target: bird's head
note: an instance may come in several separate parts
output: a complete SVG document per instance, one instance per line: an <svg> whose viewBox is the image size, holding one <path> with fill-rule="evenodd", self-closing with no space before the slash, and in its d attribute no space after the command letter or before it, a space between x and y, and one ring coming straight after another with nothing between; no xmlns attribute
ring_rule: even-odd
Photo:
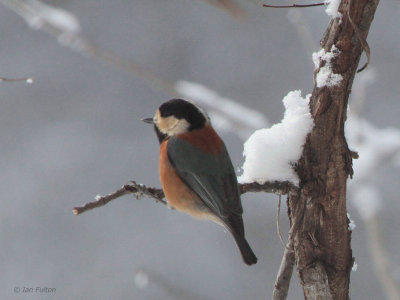
<svg viewBox="0 0 400 300"><path fill-rule="evenodd" d="M209 122L208 116L203 109L192 103L182 99L172 99L160 105L153 118L141 119L147 123L154 124L156 132L161 143L166 138L202 128Z"/></svg>

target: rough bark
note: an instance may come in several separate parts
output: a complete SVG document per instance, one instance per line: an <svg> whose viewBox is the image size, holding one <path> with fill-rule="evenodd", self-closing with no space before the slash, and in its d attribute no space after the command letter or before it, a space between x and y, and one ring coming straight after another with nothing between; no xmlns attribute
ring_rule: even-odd
<svg viewBox="0 0 400 300"><path fill-rule="evenodd" d="M344 134L344 124L346 117L347 104L353 81L363 48L360 38L366 38L379 0L342 0L338 11L342 14L341 22L337 19L332 19L320 44L327 52L331 50L332 45L336 45L341 53L331 62L333 72L342 76L342 81L337 86L319 88L315 84L310 103L310 108L315 125L307 140L297 169L301 182L298 190L293 189L289 196L289 217L294 227L293 234L293 240L298 276L303 287L304 294L306 299L349 299L349 288L350 276L353 260L350 242L352 233L348 230L348 223L346 205L346 183L348 176L352 176L352 159ZM348 12L354 24L359 29L357 33L348 16Z"/></svg>

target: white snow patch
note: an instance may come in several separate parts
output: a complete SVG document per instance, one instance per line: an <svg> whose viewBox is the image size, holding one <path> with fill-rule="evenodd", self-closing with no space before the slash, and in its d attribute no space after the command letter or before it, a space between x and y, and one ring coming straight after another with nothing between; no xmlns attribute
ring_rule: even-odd
<svg viewBox="0 0 400 300"><path fill-rule="evenodd" d="M331 50L327 53L323 48L319 51L312 54L312 58L316 69L320 68L315 78L317 87L322 88L320 87L327 86L329 87L338 85L343 79L341 75L333 73L331 63L331 61L335 58L340 54L340 50L334 45L332 45ZM322 61L325 61L325 66L319 67Z"/></svg>
<svg viewBox="0 0 400 300"><path fill-rule="evenodd" d="M348 216L349 222L348 228L351 232L352 231L356 228L356 224L355 223L351 218L349 213L347 213L347 218Z"/></svg>
<svg viewBox="0 0 400 300"><path fill-rule="evenodd" d="M331 18L341 18L342 16L342 15L339 11L338 13L338 8L340 4L341 0L325 0L325 4L328 5L325 11Z"/></svg>
<svg viewBox="0 0 400 300"><path fill-rule="evenodd" d="M255 182L262 184L268 181L290 181L297 185L299 180L292 167L300 158L305 140L313 125L313 120L309 111L309 105L310 95L302 98L300 89L289 93L283 100L285 108L284 116L281 122L270 127L255 131L244 144L244 151L245 161L242 167L244 172L238 179L240 183Z"/></svg>
<svg viewBox="0 0 400 300"><path fill-rule="evenodd" d="M95 200L98 201L103 197L99 194L95 196Z"/></svg>

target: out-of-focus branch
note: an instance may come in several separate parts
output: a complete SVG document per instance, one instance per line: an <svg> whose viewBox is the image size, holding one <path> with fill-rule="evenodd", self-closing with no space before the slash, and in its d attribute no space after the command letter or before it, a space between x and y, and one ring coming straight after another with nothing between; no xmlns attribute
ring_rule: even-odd
<svg viewBox="0 0 400 300"><path fill-rule="evenodd" d="M185 81L179 81L175 83L175 89L177 93L187 99L192 100L204 107L209 113L213 122L213 126L221 130L235 133L245 140L256 130L270 126L269 125L268 119L260 112L243 105L231 99L222 96L209 88L197 83Z"/></svg>
<svg viewBox="0 0 400 300"><path fill-rule="evenodd" d="M31 77L17 78L8 78L0 77L0 82L23 82L31 84L33 83L33 79Z"/></svg>
<svg viewBox="0 0 400 300"><path fill-rule="evenodd" d="M400 291L391 269L390 256L387 251L385 246L387 243L380 231L381 225L379 212L385 201L382 197L379 189L374 182L378 170L396 161L396 157L400 154L400 131L395 128L389 128L379 129L369 122L361 117L361 113L366 100L367 88L374 80L376 74L372 68L359 75L353 89L353 97L350 109L351 113L346 126L346 134L348 138L349 146L360 152L360 159L354 163L355 177L349 184L349 192L351 203L357 210L366 228L366 234L367 244L376 276L387 299L394 300L400 300Z"/></svg>
<svg viewBox="0 0 400 300"><path fill-rule="evenodd" d="M202 0L208 3L225 11L233 17L238 20L244 20L246 16L246 12L237 4L234 1L230 0Z"/></svg>
<svg viewBox="0 0 400 300"><path fill-rule="evenodd" d="M393 277L391 268L391 264L388 258L387 252L384 246L385 243L382 238L383 236L380 231L380 223L376 215L374 215L369 218L365 220L365 223L367 231L367 239L369 248L373 261L373 265L375 269L376 276L380 283L383 291L386 296L388 300L400 300L400 291L398 283Z"/></svg>
<svg viewBox="0 0 400 300"><path fill-rule="evenodd" d="M232 130L243 138L247 138L254 130L268 126L268 120L260 113L250 109L231 100L219 96L213 91L195 83L179 82L175 84L166 79L156 75L147 68L131 60L128 60L111 51L107 51L95 45L87 39L81 33L81 27L78 19L71 13L65 10L50 6L37 0L0 0L1 3L22 17L31 28L44 31L56 38L60 44L87 57L94 58L102 62L105 62L129 72L134 75L144 79L155 88L166 93L172 97L187 97L198 102L210 108L211 114L214 112L213 118L215 127ZM234 2L225 0L215 1L209 1L220 7L225 6L232 14L239 15L241 11L239 6L235 6ZM194 96L199 90L199 86L208 93L199 97ZM189 91L191 87L194 91Z"/></svg>
<svg viewBox="0 0 400 300"><path fill-rule="evenodd" d="M110 51L106 51L95 45L87 39L81 33L81 27L78 19L71 13L65 10L48 5L37 0L0 0L1 3L22 17L32 29L41 30L55 37L61 45L65 46L83 55L105 62L129 72L148 81L152 85L158 89L163 91L175 97L177 94L172 83L157 76L145 67L133 61L122 58L117 54Z"/></svg>
<svg viewBox="0 0 400 300"><path fill-rule="evenodd" d="M95 201L87 203L82 206L80 206L73 208L73 213L77 215L92 209L103 206L107 204L111 201L128 194L132 194L138 199L142 199L145 195L156 200L156 201L168 206L167 200L164 200L165 197L162 189L147 187L142 184L138 184L134 181L131 181L130 183L123 186L116 191L105 196L101 196L99 195L95 197ZM240 192L241 194L249 192L264 192L280 194L287 194L290 188L293 187L293 184L289 182L267 182L263 184L253 183L247 183L239 184Z"/></svg>

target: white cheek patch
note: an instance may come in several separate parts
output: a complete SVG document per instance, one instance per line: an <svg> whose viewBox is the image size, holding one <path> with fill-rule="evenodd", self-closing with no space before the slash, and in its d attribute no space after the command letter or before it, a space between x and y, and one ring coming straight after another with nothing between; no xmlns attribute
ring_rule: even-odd
<svg viewBox="0 0 400 300"><path fill-rule="evenodd" d="M157 126L161 132L170 136L172 136L188 132L190 125L185 119L178 119L173 116L168 116L170 117L162 118L158 118Z"/></svg>

